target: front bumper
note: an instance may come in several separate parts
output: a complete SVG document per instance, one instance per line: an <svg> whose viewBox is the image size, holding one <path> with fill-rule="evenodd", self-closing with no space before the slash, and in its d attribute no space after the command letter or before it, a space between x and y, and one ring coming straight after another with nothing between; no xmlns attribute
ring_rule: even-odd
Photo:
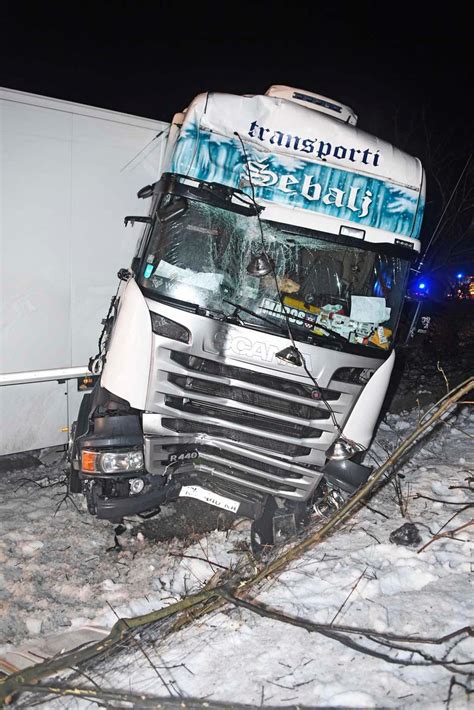
<svg viewBox="0 0 474 710"><path fill-rule="evenodd" d="M190 485L199 486L216 494L231 499L239 504L239 516L257 520L262 514L268 496L254 491L245 490L233 484L219 481L192 468L186 470L181 470L172 477L159 477L148 474L139 475L145 482L145 489L138 494L127 493L128 481L124 477L96 476L80 473L83 492L87 500L89 511L99 518L117 522L126 517L151 512L158 509L161 505L175 501L180 497L181 487Z"/></svg>
<svg viewBox="0 0 474 710"><path fill-rule="evenodd" d="M265 485L249 481L244 483L236 482L236 469L225 477L216 473L203 459L205 463L180 464L171 474L157 475L144 472L133 476L140 477L145 483L143 491L137 494L130 494L129 482L132 476L99 476L80 473L80 477L83 483L83 491L86 496L90 512L100 518L118 522L125 517L145 513L158 509L161 505L178 500L182 486L196 485L237 502L239 515L252 519L258 519L262 514L269 497L281 497L277 491ZM329 461L317 474L318 485L322 478L341 490L350 495L369 478L372 469L350 460L343 461ZM302 502L298 497L288 495L290 491L286 491L286 505L307 506L312 502L312 497ZM311 488L313 496L316 489ZM244 474L248 476L247 467ZM278 486L282 485L279 479Z"/></svg>

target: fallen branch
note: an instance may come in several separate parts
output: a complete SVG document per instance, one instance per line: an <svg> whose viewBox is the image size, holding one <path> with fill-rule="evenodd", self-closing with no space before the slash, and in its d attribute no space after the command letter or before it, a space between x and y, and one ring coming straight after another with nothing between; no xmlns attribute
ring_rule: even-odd
<svg viewBox="0 0 474 710"><path fill-rule="evenodd" d="M336 613L330 622L332 627L337 618L345 606L357 587L364 576L368 568L367 565L361 573L358 578L353 585L349 593L339 607Z"/></svg>
<svg viewBox="0 0 474 710"><path fill-rule="evenodd" d="M449 524L453 519L471 507L471 504L467 504L467 505L459 509L438 529L437 533L433 533L428 527L430 534L434 537L438 536ZM421 552L424 548L423 547L419 549L418 548L417 553Z"/></svg>
<svg viewBox="0 0 474 710"><path fill-rule="evenodd" d="M438 645L448 640L458 637L474 636L474 627L470 626L461 628L441 638L410 637L376 632L368 629L317 623L304 619L284 614L263 604L243 600L222 588L218 593L227 600L237 606L242 607L261 616L302 628L309 632L314 632L336 641L349 648L361 653L395 665L414 666L441 666L454 673L458 673L469 676L473 672L468 670L461 670L458 666L467 665L473 666L474 662L459 663L454 660L438 659L419 649L398 645L394 642L403 642L407 644L419 643L434 644ZM366 640L382 644L395 651L404 651L410 655L417 654L424 660L403 659L397 656L392 656L377 649L366 646L352 639L353 635L363 636Z"/></svg>
<svg viewBox="0 0 474 710"><path fill-rule="evenodd" d="M237 703L215 702L197 698L165 698L144 694L104 689L96 689L77 687L71 687L61 684L52 685L25 685L23 689L33 694L54 695L61 697L70 697L92 701L102 701L126 703L130 703L133 708L151 708L155 710L252 710L256 706ZM285 706L285 710L311 710L308 706L296 705ZM265 710L281 710L281 706L271 706L265 705ZM114 705L106 707L118 707Z"/></svg>
<svg viewBox="0 0 474 710"><path fill-rule="evenodd" d="M440 637L421 636L417 635L409 636L384 632L379 632L363 627L357 627L320 623L285 614L259 602L244 600L236 596L229 590L225 588L221 588L215 592L231 603L263 616L303 628L309 631L343 633L349 635L360 635L390 642L403 642L409 644L413 643L435 645L441 645L456 638L464 636L474 637L474 625L465 626ZM410 648L405 648L409 653L414 651Z"/></svg>
<svg viewBox="0 0 474 710"><path fill-rule="evenodd" d="M85 645L32 666L0 679L0 708L6 701L7 705L11 695L24 691L24 687L81 663L103 655L127 639L134 633L146 626L197 606L215 596L217 590L210 589L187 597L163 609L158 610L136 617L119 619L105 638L97 642Z"/></svg>
<svg viewBox="0 0 474 710"><path fill-rule="evenodd" d="M212 567L217 567L224 570L229 571L230 569L229 567L202 557L180 553L176 553L170 552L170 557L176 557L182 559L191 559L204 562L208 564Z"/></svg>
<svg viewBox="0 0 474 710"><path fill-rule="evenodd" d="M419 553L426 549L430 545L437 540L444 538L453 538L454 534L474 524L474 519L471 520L463 524L452 530L441 533L435 535L424 545L416 551Z"/></svg>
<svg viewBox="0 0 474 710"><path fill-rule="evenodd" d="M448 501L427 496L423 494L417 493L413 496L414 500L423 499L447 505L464 506L465 508L474 507L474 503L467 503L464 501Z"/></svg>
<svg viewBox="0 0 474 710"><path fill-rule="evenodd" d="M474 693L474 689L469 688L464 684L458 681L454 675L450 681L448 693L448 696L446 700L446 706L447 710L449 710L451 700L454 686L458 686L464 689L465 693L466 699L473 693Z"/></svg>
<svg viewBox="0 0 474 710"><path fill-rule="evenodd" d="M117 621L106 638L98 642L55 657L11 675L0 679L0 703L7 701L12 694L21 692L28 686L66 669L104 654L115 648L137 630L154 623L193 609L193 615L183 614L173 626L171 630L176 631L192 621L221 607L227 600L220 593L222 587L215 586L191 596L187 596L177 603L145 615ZM342 522L374 489L377 483L413 444L421 436L464 396L474 388L473 376L454 389L440 401L439 407L428 420L424 415L419 426L392 453L382 466L377 469L370 478L327 522L314 532L266 565L251 578L240 583L239 594L243 593L269 577L283 570L289 563L320 542Z"/></svg>

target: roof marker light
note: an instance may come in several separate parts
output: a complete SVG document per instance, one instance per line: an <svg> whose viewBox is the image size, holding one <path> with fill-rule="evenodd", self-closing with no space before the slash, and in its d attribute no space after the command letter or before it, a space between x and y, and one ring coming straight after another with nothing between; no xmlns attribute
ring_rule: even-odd
<svg viewBox="0 0 474 710"><path fill-rule="evenodd" d="M346 226L341 226L339 232L341 236L344 236L361 239L364 239L365 235L365 230L355 228Z"/></svg>

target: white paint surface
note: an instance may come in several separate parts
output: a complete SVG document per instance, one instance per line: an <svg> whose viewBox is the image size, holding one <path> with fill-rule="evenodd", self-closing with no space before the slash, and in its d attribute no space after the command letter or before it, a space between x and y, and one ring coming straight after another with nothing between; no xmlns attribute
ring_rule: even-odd
<svg viewBox="0 0 474 710"><path fill-rule="evenodd" d="M342 432L346 438L359 444L364 447L368 446L372 438L376 422L379 416L383 401L385 397L393 368L395 360L395 351L392 351L390 356L374 374L364 388Z"/></svg>
<svg viewBox="0 0 474 710"><path fill-rule="evenodd" d="M111 392L128 401L132 407L143 410L145 406L151 358L152 333L151 328L151 318L145 299L133 278L127 284L121 296L118 315L113 331L101 380L103 386Z"/></svg>
<svg viewBox="0 0 474 710"><path fill-rule="evenodd" d="M164 141L152 139L168 125L157 121L0 88L0 374L81 366L86 366L90 356L96 353L101 324L116 289L118 268L129 266L140 232L139 228L124 228L123 219L126 214L148 214L149 202L135 198L137 189L159 178ZM47 411L52 395L44 398L41 388L30 387L27 395L19 391L0 395L0 427L3 431L1 454L31 449L33 439L37 447L63 442L64 436L57 432L56 419L64 419L62 414ZM34 412L37 430L33 438L26 435L27 428L11 425L12 420L24 422ZM75 418L75 405L69 407L70 420Z"/></svg>
<svg viewBox="0 0 474 710"><path fill-rule="evenodd" d="M68 425L67 409L66 384L59 384L55 381L17 385L12 385L0 387L0 451L8 453L17 441L19 451L26 451L67 442L67 433L61 430Z"/></svg>

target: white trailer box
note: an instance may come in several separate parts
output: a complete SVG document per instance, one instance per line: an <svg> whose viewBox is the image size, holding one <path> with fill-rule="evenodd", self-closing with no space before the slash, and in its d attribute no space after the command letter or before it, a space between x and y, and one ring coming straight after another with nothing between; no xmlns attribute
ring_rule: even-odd
<svg viewBox="0 0 474 710"><path fill-rule="evenodd" d="M142 227L124 227L124 215L147 214L149 203L136 199L137 190L159 178L164 141L159 136L169 128L167 123L7 89L0 89L0 244L1 248L0 305L0 455L66 443L67 427L74 421L83 392L78 392L77 375L86 374L88 358L96 353L101 324L118 284L115 275L119 268L129 266Z"/></svg>

